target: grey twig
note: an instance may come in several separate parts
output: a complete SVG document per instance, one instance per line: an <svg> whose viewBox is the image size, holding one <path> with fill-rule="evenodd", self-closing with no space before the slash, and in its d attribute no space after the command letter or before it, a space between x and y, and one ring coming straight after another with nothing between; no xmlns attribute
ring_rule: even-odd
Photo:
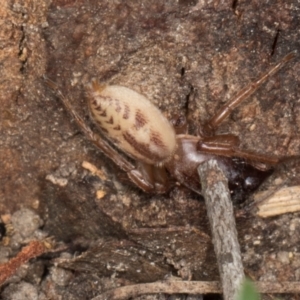
<svg viewBox="0 0 300 300"><path fill-rule="evenodd" d="M241 256L240 247L238 241L235 220L233 210L227 179L218 165L216 160L210 160L198 166L198 172L201 182L203 195L205 199L206 206L212 233L214 247L217 259L222 285L224 300L233 300L235 297L239 289L244 278L244 273Z"/></svg>

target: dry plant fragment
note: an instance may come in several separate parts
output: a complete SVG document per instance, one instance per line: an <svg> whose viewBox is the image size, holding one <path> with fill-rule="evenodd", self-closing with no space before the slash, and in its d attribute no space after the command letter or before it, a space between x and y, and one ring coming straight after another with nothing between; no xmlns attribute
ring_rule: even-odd
<svg viewBox="0 0 300 300"><path fill-rule="evenodd" d="M1 285L10 277L17 271L17 269L32 258L36 257L44 253L49 250L46 245L44 241L31 241L27 246L23 247L21 251L17 254L17 256L11 259L6 263L0 265L0 285Z"/></svg>
<svg viewBox="0 0 300 300"><path fill-rule="evenodd" d="M197 295L213 293L214 294L221 292L221 286L219 282L214 281L210 282L194 281L158 281L158 282L119 287L108 291L91 299L92 300L123 300L133 298L141 295L150 294L156 294L160 293L171 294L188 294ZM257 288L260 293L276 294L289 293L300 293L300 286L299 282L290 282L286 281L281 283L275 282L254 282Z"/></svg>
<svg viewBox="0 0 300 300"><path fill-rule="evenodd" d="M103 190L97 190L96 195L96 196L98 200L102 199L106 194L107 193Z"/></svg>
<svg viewBox="0 0 300 300"><path fill-rule="evenodd" d="M261 202L258 206L258 210L257 215L264 218L278 215L286 213L295 212L300 210L300 186L292 186L290 187L285 187L268 196L268 191L258 192L254 197L255 201ZM262 201L259 200L265 197L267 198Z"/></svg>
<svg viewBox="0 0 300 300"><path fill-rule="evenodd" d="M97 167L90 163L86 161L83 161L82 163L82 167L86 169L92 173L92 174L97 176L98 177L103 181L107 180L107 178L105 174L102 170L97 168Z"/></svg>

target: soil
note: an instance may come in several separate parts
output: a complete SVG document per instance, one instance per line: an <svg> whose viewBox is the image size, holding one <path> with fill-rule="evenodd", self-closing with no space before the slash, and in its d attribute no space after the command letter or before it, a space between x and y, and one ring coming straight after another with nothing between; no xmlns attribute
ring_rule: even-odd
<svg viewBox="0 0 300 300"><path fill-rule="evenodd" d="M63 251L41 256L23 265L19 271L2 286L1 299L30 299L91 299L102 292L117 286L162 280L171 275L183 279L214 281L219 279L204 202L201 196L186 188L175 185L168 194L148 195L132 184L126 174L94 147L80 131L56 95L44 83L43 74L58 84L60 91L69 98L74 108L95 131L88 114L84 87L94 77L103 83L123 85L143 94L162 111L169 120L175 120L183 116L187 118L190 134L197 135L199 127L236 93L290 52L300 48L299 16L300 4L295 0L287 3L280 1L197 1L192 0L166 1L140 1L6 0L0 8L0 90L0 153L1 169L0 212L4 223L13 224L14 232L8 234L0 249L0 258L2 263L15 255L30 240L52 237ZM299 87L300 63L298 55L241 105L219 129L217 134L230 133L240 136L242 149L282 157L298 156L300 148L300 91ZM300 213L293 213L263 220L253 215L237 218L237 228L241 245L245 270L256 281L298 281L300 277ZM299 163L295 158L290 176L286 167L279 167L276 175L288 181L292 175L292 185L300 185L297 178ZM91 172L82 162L89 162L97 172ZM298 299L296 295L281 295L281 299ZM147 297L151 299L166 299L165 295ZM271 184L275 177L271 177L262 189Z"/></svg>

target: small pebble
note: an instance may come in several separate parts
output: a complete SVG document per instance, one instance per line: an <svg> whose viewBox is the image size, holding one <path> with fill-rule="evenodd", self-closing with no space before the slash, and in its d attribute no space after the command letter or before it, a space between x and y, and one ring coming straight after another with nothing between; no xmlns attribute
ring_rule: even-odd
<svg viewBox="0 0 300 300"><path fill-rule="evenodd" d="M31 284L24 282L20 282L22 283L15 284L11 284L7 287L4 290L2 294L2 300L38 300L38 292L36 287Z"/></svg>

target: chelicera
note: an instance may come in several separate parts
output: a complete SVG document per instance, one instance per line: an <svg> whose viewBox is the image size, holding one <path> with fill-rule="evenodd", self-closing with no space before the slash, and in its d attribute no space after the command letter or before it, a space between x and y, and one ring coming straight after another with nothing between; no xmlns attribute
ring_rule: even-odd
<svg viewBox="0 0 300 300"><path fill-rule="evenodd" d="M47 85L57 92L65 107L71 114L83 132L90 140L97 147L126 173L132 182L142 190L149 193L166 193L173 184L182 185L200 194L201 190L197 169L200 164L212 158L216 159L228 178L229 186L233 196L243 198L244 194L255 190L266 177L272 172L272 168L279 162L279 158L238 149L239 141L238 137L230 134L222 135L215 135L215 131L236 107L253 93L270 77L295 56L294 51L286 56L266 73L240 91L219 110L199 131L199 135L195 136L184 133L178 133L156 106L151 103L146 97L126 87L114 85L103 85L94 80L86 87L89 108L91 117L99 128L104 138L93 131L73 108L68 98L61 93L54 82L46 78Z"/></svg>

